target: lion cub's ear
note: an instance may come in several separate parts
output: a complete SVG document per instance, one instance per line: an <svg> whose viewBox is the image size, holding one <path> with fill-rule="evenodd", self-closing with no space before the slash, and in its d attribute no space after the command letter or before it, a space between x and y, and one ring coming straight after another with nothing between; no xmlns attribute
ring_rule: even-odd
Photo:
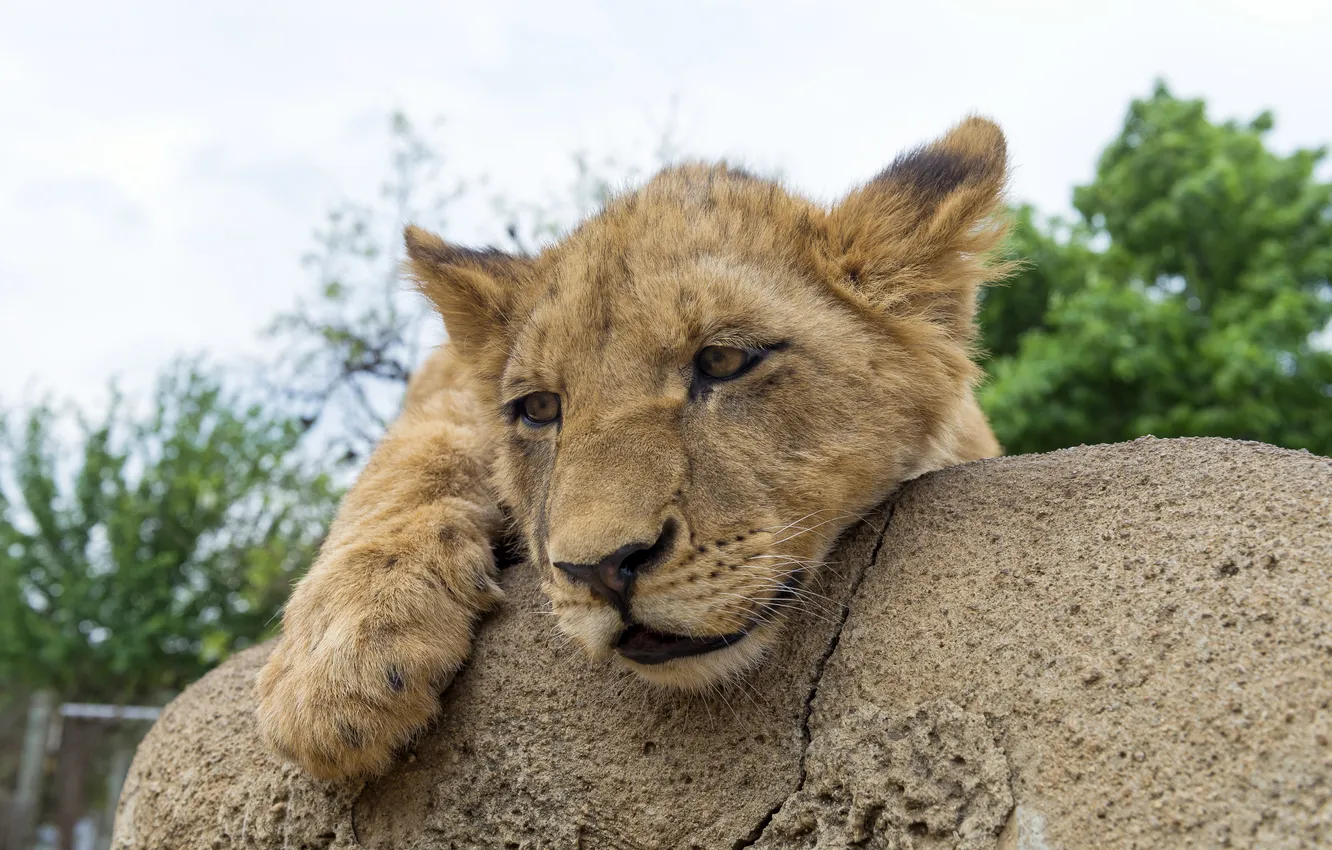
<svg viewBox="0 0 1332 850"><path fill-rule="evenodd" d="M1006 180L1007 160L1005 139L999 127L987 119L971 116L935 142L904 154L867 184L853 191L831 212L833 244L848 282L881 308L915 314L946 328L954 337L967 342L974 334L975 297L979 284L1002 277L1009 270L992 256L1002 240L1006 222L1003 194Z"/></svg>
<svg viewBox="0 0 1332 850"><path fill-rule="evenodd" d="M474 355L484 348L502 344L506 337L507 321L519 292L529 279L531 268L530 259L510 255L494 249L478 250L455 247L423 229L409 224L404 231L409 275L416 281L418 290L429 298L443 318L451 341L466 355Z"/></svg>

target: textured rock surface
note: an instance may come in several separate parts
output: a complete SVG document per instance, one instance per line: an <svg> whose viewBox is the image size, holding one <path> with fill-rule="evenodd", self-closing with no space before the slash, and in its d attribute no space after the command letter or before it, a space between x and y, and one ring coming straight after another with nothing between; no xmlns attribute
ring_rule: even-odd
<svg viewBox="0 0 1332 850"><path fill-rule="evenodd" d="M534 576L522 567L505 575L510 604L485 624L473 662L443 697L444 719L390 776L346 785L313 781L271 759L253 739L251 679L267 651L262 647L239 655L173 701L140 748L120 802L114 847L604 847L1001 848L1219 846L1305 847L1332 844L1332 460L1258 445L1214 440L1144 441L984 462L935 473L906 486L885 513L850 532L820 590L830 602L800 620L777 658L741 686L704 700L668 696L587 661L559 641L541 609Z"/></svg>

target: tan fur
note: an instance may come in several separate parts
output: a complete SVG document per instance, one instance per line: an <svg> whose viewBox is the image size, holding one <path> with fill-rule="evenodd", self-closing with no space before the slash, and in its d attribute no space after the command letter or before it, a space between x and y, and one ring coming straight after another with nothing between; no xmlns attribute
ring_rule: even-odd
<svg viewBox="0 0 1332 850"><path fill-rule="evenodd" d="M779 588L818 569L839 533L906 479L936 468L1000 453L971 391L979 372L970 360L976 289L1005 271L991 256L1003 233L1004 137L992 123L973 117L930 146L911 152L830 210L798 198L777 185L718 164L669 168L533 259L456 248L417 228L406 232L411 272L445 318L451 338L414 381L404 412L343 504L321 557L294 593L284 618L285 637L259 677L259 727L277 750L322 777L379 772L437 709L436 692L467 657L475 618L498 599L491 549L505 508L544 581L558 625L595 659L613 659L656 683L691 689L707 687L761 661L791 611ZM630 605L632 621L659 632L707 638L754 627L741 641L713 652L649 666L625 660L614 649L625 623L613 607L552 564L593 564L626 544L653 542L668 521L677 531L670 551L636 579ZM706 344L773 349L750 373L701 392L692 368L695 353ZM512 402L530 392L559 393L563 418L557 425L536 428L508 415Z"/></svg>

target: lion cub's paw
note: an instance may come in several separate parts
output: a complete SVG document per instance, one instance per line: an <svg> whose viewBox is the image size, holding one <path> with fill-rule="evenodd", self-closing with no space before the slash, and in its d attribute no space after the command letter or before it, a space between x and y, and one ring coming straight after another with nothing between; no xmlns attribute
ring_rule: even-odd
<svg viewBox="0 0 1332 850"><path fill-rule="evenodd" d="M501 597L488 547L481 547L469 564L454 560L446 570L407 563L406 558L386 559L381 568L391 574L376 576L363 570L319 569L301 583L288 606L283 637L257 677L259 732L273 750L318 778L337 779L382 773L391 766L396 752L426 726L439 711L439 694L469 656L474 620Z"/></svg>

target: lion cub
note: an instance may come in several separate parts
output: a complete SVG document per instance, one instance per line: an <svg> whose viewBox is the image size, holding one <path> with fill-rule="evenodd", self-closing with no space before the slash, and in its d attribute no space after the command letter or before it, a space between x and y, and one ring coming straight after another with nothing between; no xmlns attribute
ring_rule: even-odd
<svg viewBox="0 0 1332 850"><path fill-rule="evenodd" d="M611 659L652 681L680 688L703 688L758 664L775 641L801 589L843 530L913 475L1001 451L972 395L978 372L970 357L976 292L1007 269L993 257L1004 233L1005 138L993 122L970 117L938 141L908 153L829 209L725 164L672 166L534 258L455 247L413 226L405 232L411 274L444 318L450 338L412 381L403 410L343 503L318 560L295 590L284 615L284 635L257 679L259 729L275 750L317 776L333 778L384 771L396 750L439 711L439 692L466 659L476 618L501 599L491 544L509 525L539 569L559 627L594 659Z"/></svg>

